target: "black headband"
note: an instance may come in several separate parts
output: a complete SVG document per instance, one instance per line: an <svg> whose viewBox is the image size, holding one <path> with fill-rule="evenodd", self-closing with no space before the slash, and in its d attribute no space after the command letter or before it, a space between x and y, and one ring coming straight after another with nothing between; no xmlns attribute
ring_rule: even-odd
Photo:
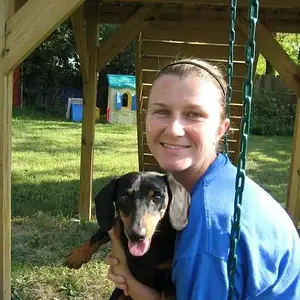
<svg viewBox="0 0 300 300"><path fill-rule="evenodd" d="M207 72L217 81L221 88L223 92L224 96L226 95L225 90L221 82L210 69L198 63L192 61L182 60L177 62L171 63L164 67L159 73L161 73L168 68L172 66L186 64L192 65L204 70Z"/></svg>

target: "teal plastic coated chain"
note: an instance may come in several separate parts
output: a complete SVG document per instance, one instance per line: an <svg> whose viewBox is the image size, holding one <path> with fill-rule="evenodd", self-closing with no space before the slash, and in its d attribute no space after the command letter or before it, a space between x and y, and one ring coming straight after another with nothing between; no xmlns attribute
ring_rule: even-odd
<svg viewBox="0 0 300 300"><path fill-rule="evenodd" d="M227 83L226 104L226 117L230 119L230 108L232 96L232 82L233 72L234 50L234 46L236 34L235 29L236 20L237 0L231 0L230 28L229 37L229 53L228 57L227 78ZM227 131L224 137L224 142L223 153L229 154L228 153L229 149L228 144L228 133Z"/></svg>
<svg viewBox="0 0 300 300"><path fill-rule="evenodd" d="M241 229L240 225L242 202L244 188L246 160L250 122L251 106L253 91L253 80L254 64L256 48L256 44L255 40L256 34L256 28L259 12L259 0L250 0L249 12L248 17L249 21L248 38L245 51L246 71L245 80L243 86L243 109L241 125L241 138L239 158L235 186L234 212L230 240L231 243L228 261L229 289L228 299L232 300L234 293L234 277L235 277L238 260L237 253L237 245L240 238L240 233Z"/></svg>

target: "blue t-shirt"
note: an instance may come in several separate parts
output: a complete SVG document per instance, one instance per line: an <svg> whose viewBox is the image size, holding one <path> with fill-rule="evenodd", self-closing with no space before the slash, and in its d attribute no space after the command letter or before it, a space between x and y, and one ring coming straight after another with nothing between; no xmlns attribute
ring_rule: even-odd
<svg viewBox="0 0 300 300"><path fill-rule="evenodd" d="M178 300L226 300L228 296L228 284L227 262L230 246L230 239L231 223L234 210L234 204L236 169L225 155L219 154L215 161L195 185L191 194L192 197L187 227L178 234L176 243L172 277L176 287ZM243 196L241 223L241 237L237 248L238 262L234 285L234 299L255 299L300 300L300 241L296 230L289 216L280 205L266 192L250 179L246 178Z"/></svg>

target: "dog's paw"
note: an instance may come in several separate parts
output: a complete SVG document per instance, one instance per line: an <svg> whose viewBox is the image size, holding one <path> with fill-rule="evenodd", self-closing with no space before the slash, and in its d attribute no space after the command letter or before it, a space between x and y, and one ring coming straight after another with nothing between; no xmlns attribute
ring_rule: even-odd
<svg viewBox="0 0 300 300"><path fill-rule="evenodd" d="M71 269L78 269L85 263L86 263L90 260L93 253L92 246L91 248L90 243L86 243L79 247L74 249L67 255L64 264L63 262L63 266L67 267Z"/></svg>

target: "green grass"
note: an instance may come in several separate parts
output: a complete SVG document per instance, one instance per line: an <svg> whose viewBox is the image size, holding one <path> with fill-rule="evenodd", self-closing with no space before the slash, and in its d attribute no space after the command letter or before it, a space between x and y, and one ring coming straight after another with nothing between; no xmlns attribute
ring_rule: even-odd
<svg viewBox="0 0 300 300"><path fill-rule="evenodd" d="M13 299L31 300L40 299L107 299L113 287L106 278L107 268L102 260L109 249L108 247L98 252L94 259L79 270L71 270L61 267L64 257L69 251L73 247L88 239L97 228L97 224L93 221L81 224L71 220L77 217L77 209L79 194L79 183L81 132L81 124L74 123L36 113L26 112L26 114L15 111L13 121L12 190L12 273ZM94 192L99 189L113 177L138 168L136 132L135 126L96 124L94 161ZM247 168L249 176L259 183L279 201L283 203L285 199L292 139L287 137L261 137L253 136L250 140Z"/></svg>

